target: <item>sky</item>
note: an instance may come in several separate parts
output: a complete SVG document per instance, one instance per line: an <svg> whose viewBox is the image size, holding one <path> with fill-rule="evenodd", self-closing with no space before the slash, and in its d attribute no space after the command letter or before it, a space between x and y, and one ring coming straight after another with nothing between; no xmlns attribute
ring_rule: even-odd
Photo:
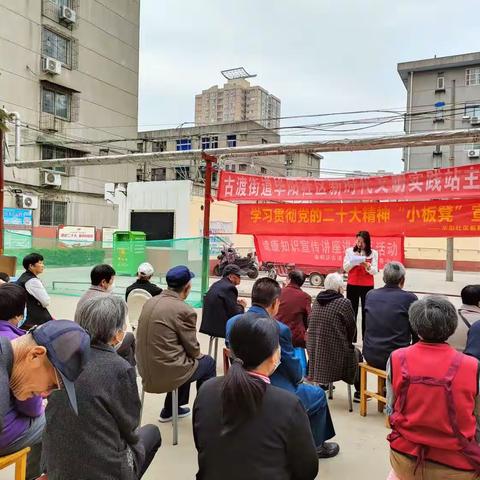
<svg viewBox="0 0 480 480"><path fill-rule="evenodd" d="M480 50L478 22L480 7L478 0L224 0L141 0L139 115L139 130L148 130L174 127L194 120L194 96L202 90L224 82L220 70L242 66L250 73L258 74L251 83L260 85L282 100L282 116L380 109L406 109L406 90L397 72L397 63L401 62L470 52ZM400 149L367 152L325 153L322 167L329 169L400 172L403 168ZM341 133L342 137L354 138L376 132L403 132L403 123L399 122L374 129L351 133ZM282 136L282 142L334 138L325 136L292 137ZM318 123L327 120L320 118L300 119L296 123ZM346 119L346 115L327 117L328 121ZM282 121L282 127L291 124Z"/></svg>

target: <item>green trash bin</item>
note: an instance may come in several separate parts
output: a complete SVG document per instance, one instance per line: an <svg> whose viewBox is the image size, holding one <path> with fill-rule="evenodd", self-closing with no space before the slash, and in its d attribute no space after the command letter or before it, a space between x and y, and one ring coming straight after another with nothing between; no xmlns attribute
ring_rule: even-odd
<svg viewBox="0 0 480 480"><path fill-rule="evenodd" d="M112 263L117 275L124 275L133 276L137 274L138 265L146 261L146 235L144 232L132 231L116 231L113 235L113 242Z"/></svg>

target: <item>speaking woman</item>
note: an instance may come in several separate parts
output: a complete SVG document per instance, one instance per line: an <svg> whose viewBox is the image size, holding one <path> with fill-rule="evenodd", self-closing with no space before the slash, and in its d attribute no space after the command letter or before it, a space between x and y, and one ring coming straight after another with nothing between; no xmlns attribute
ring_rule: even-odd
<svg viewBox="0 0 480 480"><path fill-rule="evenodd" d="M359 304L360 298L362 305L362 339L365 332L365 299L368 291L374 288L374 276L378 271L378 255L377 251L371 248L371 239L368 231L360 231L356 237L356 246L346 249L343 267L348 274L346 296L351 301L355 316L357 318Z"/></svg>

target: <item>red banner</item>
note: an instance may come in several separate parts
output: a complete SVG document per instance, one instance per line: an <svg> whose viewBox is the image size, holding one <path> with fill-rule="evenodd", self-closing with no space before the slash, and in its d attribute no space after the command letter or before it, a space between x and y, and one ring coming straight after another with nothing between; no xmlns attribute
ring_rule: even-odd
<svg viewBox="0 0 480 480"><path fill-rule="evenodd" d="M480 237L480 201L457 200L455 201L405 202L324 204L288 204L268 205L246 204L238 206L237 233L259 235L282 235L286 233L290 235L353 235L360 230L367 230L374 236L443 237Z"/></svg>
<svg viewBox="0 0 480 480"><path fill-rule="evenodd" d="M279 263L293 263L297 265L325 266L342 268L346 248L354 246L354 237L284 236L259 235L255 236L256 252L260 261L265 262L269 261ZM403 239L399 237L373 237L371 247L378 251L379 257L379 269L383 268L385 264L391 261L398 261L403 263L404 259Z"/></svg>
<svg viewBox="0 0 480 480"><path fill-rule="evenodd" d="M344 200L348 201L373 200L422 200L454 198L469 198L480 196L480 164L465 166L421 171L395 175L342 179L314 179L260 176L232 173L221 170L218 195L218 200L238 201L321 201Z"/></svg>

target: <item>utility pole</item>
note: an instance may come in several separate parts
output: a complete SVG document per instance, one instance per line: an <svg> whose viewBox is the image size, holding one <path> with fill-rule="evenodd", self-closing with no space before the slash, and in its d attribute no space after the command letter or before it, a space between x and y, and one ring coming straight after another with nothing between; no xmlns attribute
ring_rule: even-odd
<svg viewBox="0 0 480 480"><path fill-rule="evenodd" d="M201 291L202 305L203 303L204 296L207 291L209 286L209 274L210 268L209 264L210 254L210 243L209 239L210 235L210 205L212 200L211 191L212 182L213 164L217 162L217 158L202 151L202 158L206 163L205 182L204 205L203 243L202 246L202 268Z"/></svg>
<svg viewBox="0 0 480 480"><path fill-rule="evenodd" d="M454 263L454 238L447 238L446 249L446 281L451 282L453 281ZM455 110L456 92L455 90L456 86L456 82L454 78L451 84L451 130L455 130ZM455 145L452 143L449 147L449 166L454 168L455 164Z"/></svg>

